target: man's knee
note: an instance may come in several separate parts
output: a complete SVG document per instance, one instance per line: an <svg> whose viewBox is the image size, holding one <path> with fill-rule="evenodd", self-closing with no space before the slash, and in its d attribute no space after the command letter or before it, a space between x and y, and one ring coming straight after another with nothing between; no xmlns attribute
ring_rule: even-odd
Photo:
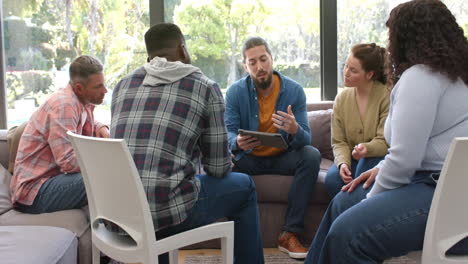
<svg viewBox="0 0 468 264"><path fill-rule="evenodd" d="M229 176L230 178L231 176L231 185L232 191L235 191L244 202L251 203L252 205L256 205L257 204L257 200L256 187L254 182L250 176L244 173L235 172L231 172Z"/></svg>
<svg viewBox="0 0 468 264"><path fill-rule="evenodd" d="M320 167L321 159L321 154L315 147L308 145L302 148L299 152L301 161L299 166L304 166L318 172L318 171Z"/></svg>
<svg viewBox="0 0 468 264"><path fill-rule="evenodd" d="M247 190L251 192L254 192L256 188L254 181L253 182L252 177L244 173L236 172L231 172L229 175L234 183L240 187Z"/></svg>
<svg viewBox="0 0 468 264"><path fill-rule="evenodd" d="M318 150L318 149L310 145L309 145L302 147L302 151L303 159L308 162L315 163L319 164L321 160L321 154Z"/></svg>

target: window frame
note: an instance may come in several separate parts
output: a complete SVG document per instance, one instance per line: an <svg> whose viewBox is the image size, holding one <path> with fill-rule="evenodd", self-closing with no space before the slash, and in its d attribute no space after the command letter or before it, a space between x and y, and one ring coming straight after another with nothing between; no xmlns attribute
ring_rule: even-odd
<svg viewBox="0 0 468 264"><path fill-rule="evenodd" d="M337 55L338 50L337 41L337 0L320 0L320 44L320 62L321 66L320 70L321 78L321 97L322 101L333 100L336 96L338 87Z"/></svg>
<svg viewBox="0 0 468 264"><path fill-rule="evenodd" d="M3 3L4 2L0 1L0 129L6 129L7 127L7 106L6 102L7 98L6 93L5 70L4 55L4 44L3 13Z"/></svg>

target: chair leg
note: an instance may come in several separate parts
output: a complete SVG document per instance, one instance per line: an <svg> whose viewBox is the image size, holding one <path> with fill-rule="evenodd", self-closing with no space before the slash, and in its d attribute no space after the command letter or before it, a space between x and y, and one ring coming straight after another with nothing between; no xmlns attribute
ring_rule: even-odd
<svg viewBox="0 0 468 264"><path fill-rule="evenodd" d="M169 263L172 264L178 264L178 249L176 249L169 252Z"/></svg>
<svg viewBox="0 0 468 264"><path fill-rule="evenodd" d="M234 243L232 235L227 237L222 237L221 240L222 261L223 264L232 264L233 262L233 251Z"/></svg>
<svg viewBox="0 0 468 264"><path fill-rule="evenodd" d="M100 264L100 252L98 248L93 244L92 245L92 263L95 264Z"/></svg>

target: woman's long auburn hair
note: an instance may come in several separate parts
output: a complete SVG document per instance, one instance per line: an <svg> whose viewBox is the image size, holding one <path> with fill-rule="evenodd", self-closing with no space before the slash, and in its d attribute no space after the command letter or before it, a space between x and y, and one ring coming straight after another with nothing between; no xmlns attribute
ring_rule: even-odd
<svg viewBox="0 0 468 264"><path fill-rule="evenodd" d="M374 73L371 80L376 80L384 84L388 83L387 82L387 76L385 70L384 70L386 58L386 52L385 48L379 46L374 43L363 43L354 45L351 49L351 54L359 60L364 70L367 72L373 71Z"/></svg>

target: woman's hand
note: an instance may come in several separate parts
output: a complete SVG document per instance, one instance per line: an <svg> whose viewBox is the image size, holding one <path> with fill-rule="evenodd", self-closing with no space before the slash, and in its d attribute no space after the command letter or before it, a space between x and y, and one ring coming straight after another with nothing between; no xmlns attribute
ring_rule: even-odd
<svg viewBox="0 0 468 264"><path fill-rule="evenodd" d="M363 144L359 144L355 146L352 152L352 157L356 160L358 160L362 158L365 158L367 154L367 149L365 145Z"/></svg>
<svg viewBox="0 0 468 264"><path fill-rule="evenodd" d="M339 170L340 176L344 183L347 184L351 182L353 180L351 171L350 170L347 164L343 163L339 166Z"/></svg>
<svg viewBox="0 0 468 264"><path fill-rule="evenodd" d="M360 175L360 176L356 178L347 184L348 185L343 186L342 191L346 191L350 194L360 183L364 182L363 188L366 189L374 183L377 173L378 175L379 168L373 168L369 170L368 170Z"/></svg>

